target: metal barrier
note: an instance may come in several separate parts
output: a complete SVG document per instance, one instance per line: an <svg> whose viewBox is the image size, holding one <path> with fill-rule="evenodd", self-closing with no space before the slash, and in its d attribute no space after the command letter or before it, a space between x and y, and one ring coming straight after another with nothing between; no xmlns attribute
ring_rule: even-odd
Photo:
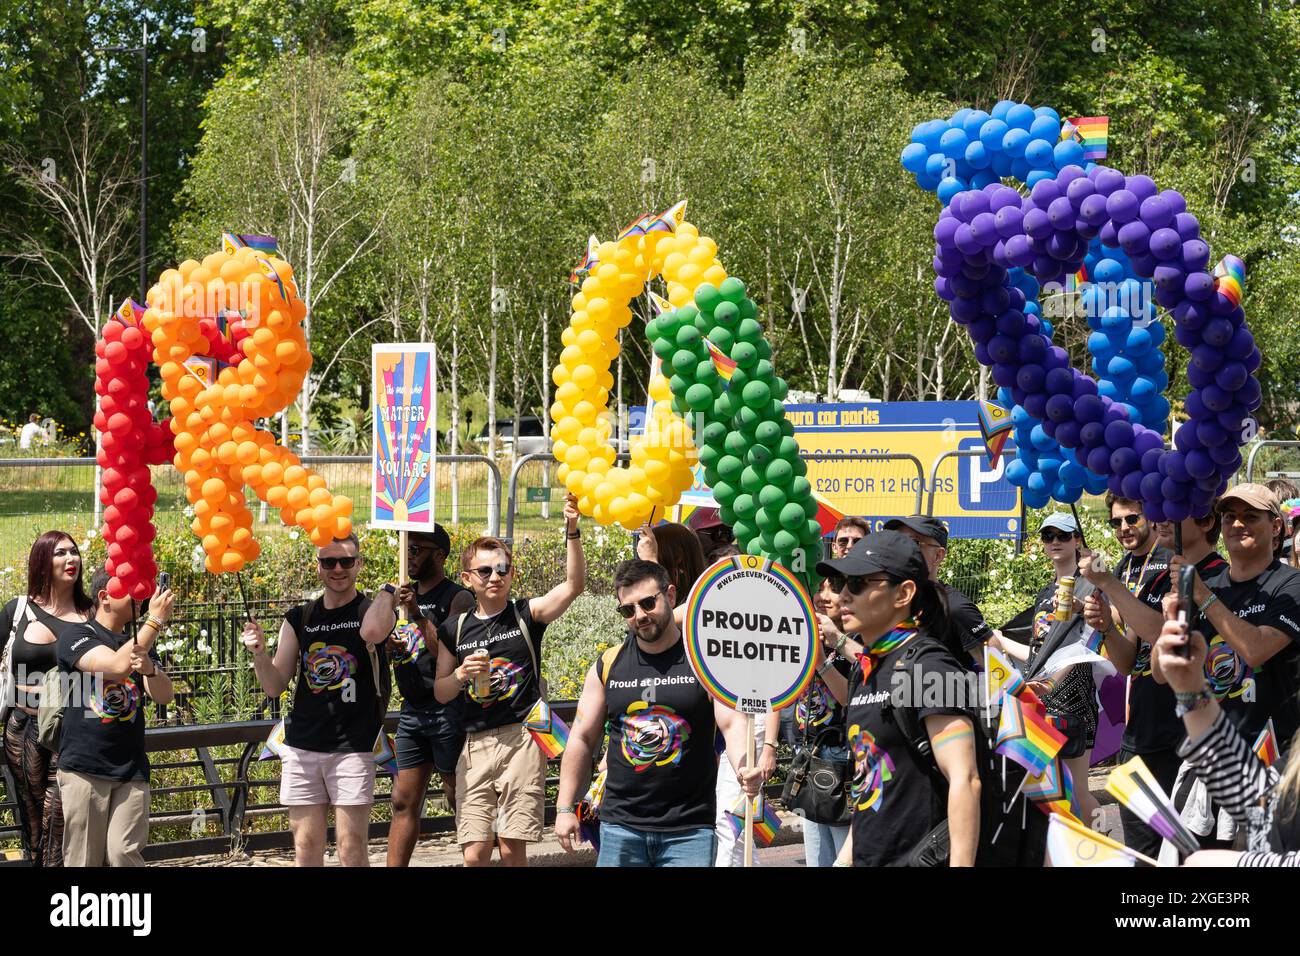
<svg viewBox="0 0 1300 956"><path fill-rule="evenodd" d="M1265 449L1279 449L1283 448L1300 449L1300 441L1284 440L1262 440L1252 444L1246 460L1245 471L1245 481L1249 483L1255 480L1253 476L1256 459L1260 452Z"/></svg>

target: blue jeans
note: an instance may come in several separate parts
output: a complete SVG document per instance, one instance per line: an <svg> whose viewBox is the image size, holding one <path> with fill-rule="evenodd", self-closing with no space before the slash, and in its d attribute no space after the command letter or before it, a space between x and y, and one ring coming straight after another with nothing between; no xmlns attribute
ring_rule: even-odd
<svg viewBox="0 0 1300 956"><path fill-rule="evenodd" d="M645 831L603 822L600 827L600 848L597 863L597 867L709 867L714 864L715 836L713 827L676 831Z"/></svg>

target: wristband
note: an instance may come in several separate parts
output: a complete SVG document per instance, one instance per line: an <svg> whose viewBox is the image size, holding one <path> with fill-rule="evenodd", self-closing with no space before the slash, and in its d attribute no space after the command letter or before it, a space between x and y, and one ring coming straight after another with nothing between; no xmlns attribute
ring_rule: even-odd
<svg viewBox="0 0 1300 956"><path fill-rule="evenodd" d="M764 741L763 744L764 747L770 747L774 750L778 750L778 745L774 742L768 741Z"/></svg>
<svg viewBox="0 0 1300 956"><path fill-rule="evenodd" d="M1204 689L1196 692L1175 692L1176 707L1175 712L1176 716L1180 718L1193 711L1205 706L1211 698L1209 691Z"/></svg>
<svg viewBox="0 0 1300 956"><path fill-rule="evenodd" d="M1203 603L1198 606L1198 610L1201 615L1204 615L1208 608L1212 606L1218 599L1218 595L1212 591L1211 592L1209 598Z"/></svg>
<svg viewBox="0 0 1300 956"><path fill-rule="evenodd" d="M842 634L834 647L835 655L842 656L843 649L848 638L848 634Z"/></svg>
<svg viewBox="0 0 1300 956"><path fill-rule="evenodd" d="M164 626L164 622L150 614L146 619L143 626L150 626L154 628L157 633L161 634Z"/></svg>
<svg viewBox="0 0 1300 956"><path fill-rule="evenodd" d="M396 587L390 583L382 586L381 590L386 592L395 597L397 592Z"/></svg>
<svg viewBox="0 0 1300 956"><path fill-rule="evenodd" d="M577 539L581 537L580 531L576 529L571 532L566 531L565 537L570 540Z"/></svg>
<svg viewBox="0 0 1300 956"><path fill-rule="evenodd" d="M576 808L572 805L567 805L563 806L557 806L555 811L557 815L566 814L576 814Z"/></svg>

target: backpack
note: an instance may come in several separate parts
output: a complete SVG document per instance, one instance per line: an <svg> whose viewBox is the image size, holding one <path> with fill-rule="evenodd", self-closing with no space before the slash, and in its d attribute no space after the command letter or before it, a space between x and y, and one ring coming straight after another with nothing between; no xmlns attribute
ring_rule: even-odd
<svg viewBox="0 0 1300 956"><path fill-rule="evenodd" d="M1009 866L1018 863L1022 827L1019 819L1012 819L1016 801L1008 807L997 760L977 713L967 712L975 730L976 760L981 787L980 798L980 833L975 862L975 866ZM882 716L898 728L915 760L930 775L934 789L933 815L941 819L909 853L901 865L927 867L947 866L950 849L947 810L948 784L934 757L929 737L914 708L893 706L892 694L882 707ZM917 686L912 670L927 643L917 641L895 663L894 686L900 681L899 672L909 688Z"/></svg>
<svg viewBox="0 0 1300 956"><path fill-rule="evenodd" d="M531 663L538 682L539 696L544 702L549 696L548 684L542 673L536 650L531 641L530 630L519 612L515 601L511 600L508 605L512 611L524 642L529 652ZM466 615L474 613L472 609L463 613L457 618L455 634L455 645L458 649Z"/></svg>
<svg viewBox="0 0 1300 956"><path fill-rule="evenodd" d="M34 618L26 594L15 599L15 607L12 613L11 624L0 660L0 729L3 727L10 711L16 704L16 686L12 658L13 649L20 623L31 622Z"/></svg>

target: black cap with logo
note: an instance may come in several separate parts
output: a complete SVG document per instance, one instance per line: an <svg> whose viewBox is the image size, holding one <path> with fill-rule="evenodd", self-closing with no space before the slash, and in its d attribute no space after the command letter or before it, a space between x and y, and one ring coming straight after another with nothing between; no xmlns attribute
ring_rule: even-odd
<svg viewBox="0 0 1300 956"><path fill-rule="evenodd" d="M892 529L871 533L855 544L843 558L819 562L816 568L818 574L827 576L833 573L846 576L858 576L882 572L902 580L924 581L928 578L928 569L918 544L908 536Z"/></svg>

